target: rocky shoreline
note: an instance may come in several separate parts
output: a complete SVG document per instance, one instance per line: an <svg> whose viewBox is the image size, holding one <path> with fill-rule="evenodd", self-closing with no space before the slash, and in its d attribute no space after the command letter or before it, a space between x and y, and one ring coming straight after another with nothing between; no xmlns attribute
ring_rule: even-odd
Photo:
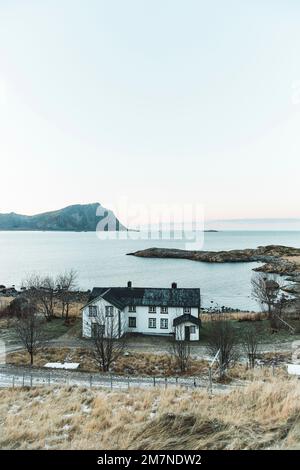
<svg viewBox="0 0 300 470"><path fill-rule="evenodd" d="M253 269L256 271L285 275L289 276L291 281L296 282L300 282L300 248L296 248L279 245L270 245L266 246L260 246L255 249L247 249L223 251L193 251L176 249L160 248L151 248L130 253L128 255L147 258L166 258L187 259L201 262L214 263L258 262L265 264Z"/></svg>

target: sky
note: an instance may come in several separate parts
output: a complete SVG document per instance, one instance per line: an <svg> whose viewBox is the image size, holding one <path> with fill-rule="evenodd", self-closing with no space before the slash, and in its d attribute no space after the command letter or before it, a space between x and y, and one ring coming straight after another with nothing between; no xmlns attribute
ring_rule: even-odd
<svg viewBox="0 0 300 470"><path fill-rule="evenodd" d="M117 207L120 199L146 207L157 204L172 205L193 204L202 205L206 219L234 219L299 218L300 132L300 3L296 0L253 0L249 2L237 0L85 0L0 0L0 212L37 213L76 203L100 202L107 207ZM122 219L125 210L119 207L117 215Z"/></svg>

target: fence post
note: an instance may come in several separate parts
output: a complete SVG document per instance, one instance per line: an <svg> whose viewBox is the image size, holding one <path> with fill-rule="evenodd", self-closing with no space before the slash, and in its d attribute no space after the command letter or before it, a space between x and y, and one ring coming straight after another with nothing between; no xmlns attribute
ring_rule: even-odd
<svg viewBox="0 0 300 470"><path fill-rule="evenodd" d="M212 394L212 371L210 366L209 369L209 393Z"/></svg>
<svg viewBox="0 0 300 470"><path fill-rule="evenodd" d="M130 388L130 377L128 375L128 388Z"/></svg>
<svg viewBox="0 0 300 470"><path fill-rule="evenodd" d="M194 387L197 387L196 382L196 378L194 378Z"/></svg>
<svg viewBox="0 0 300 470"><path fill-rule="evenodd" d="M165 377L165 388L167 388L167 377Z"/></svg>
<svg viewBox="0 0 300 470"><path fill-rule="evenodd" d="M92 375L90 375L90 389L92 386Z"/></svg>
<svg viewBox="0 0 300 470"><path fill-rule="evenodd" d="M113 380L112 375L110 375L111 389L113 388Z"/></svg>
<svg viewBox="0 0 300 470"><path fill-rule="evenodd" d="M23 388L25 384L25 373L23 372L22 383Z"/></svg>
<svg viewBox="0 0 300 470"><path fill-rule="evenodd" d="M32 387L33 381L32 372L30 375L30 387Z"/></svg>
<svg viewBox="0 0 300 470"><path fill-rule="evenodd" d="M156 380L154 375L153 380L153 385L155 388L156 384Z"/></svg>
<svg viewBox="0 0 300 470"><path fill-rule="evenodd" d="M14 389L15 385L15 378L13 374L12 381L12 386Z"/></svg>
<svg viewBox="0 0 300 470"><path fill-rule="evenodd" d="M50 387L51 381L51 372L49 372L48 379L48 384Z"/></svg>
<svg viewBox="0 0 300 470"><path fill-rule="evenodd" d="M178 385L178 378L177 375L175 381L176 379L176 385Z"/></svg>

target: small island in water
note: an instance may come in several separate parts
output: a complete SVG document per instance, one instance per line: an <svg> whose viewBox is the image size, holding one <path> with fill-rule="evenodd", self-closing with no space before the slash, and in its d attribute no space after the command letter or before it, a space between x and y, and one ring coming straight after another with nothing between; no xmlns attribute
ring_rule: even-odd
<svg viewBox="0 0 300 470"><path fill-rule="evenodd" d="M130 253L128 255L147 258L169 258L186 259L203 262L212 263L254 262L265 263L254 270L270 273L289 275L300 280L300 248L296 248L279 245L269 245L267 246L260 246L254 249L241 249L225 251L198 251L164 248L151 248Z"/></svg>

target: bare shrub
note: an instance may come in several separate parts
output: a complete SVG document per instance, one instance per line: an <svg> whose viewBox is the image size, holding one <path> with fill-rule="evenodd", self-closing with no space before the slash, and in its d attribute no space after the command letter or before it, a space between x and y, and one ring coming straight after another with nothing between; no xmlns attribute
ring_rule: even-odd
<svg viewBox="0 0 300 470"><path fill-rule="evenodd" d="M254 368L257 357L259 351L259 347L261 339L261 327L256 324L251 324L246 327L242 335L242 345L248 359L250 368Z"/></svg>
<svg viewBox="0 0 300 470"><path fill-rule="evenodd" d="M120 324L119 319L116 315L107 317L104 310L100 309L97 316L92 324L92 331L93 351L95 360L99 368L103 372L109 371L112 364L115 361L123 354L126 346L126 337L122 334L124 323Z"/></svg>
<svg viewBox="0 0 300 470"><path fill-rule="evenodd" d="M218 362L220 379L223 379L226 373L226 371L230 366L236 362L239 356L238 347L238 340L236 331L230 322L224 320L220 320L212 323L207 343L207 350L210 355L215 356L218 354L217 360Z"/></svg>
<svg viewBox="0 0 300 470"><path fill-rule="evenodd" d="M182 373L187 371L190 368L191 354L190 342L185 340L184 335L184 330L178 327L177 332L177 340L175 333L174 335L170 349L170 354L174 359L177 366Z"/></svg>
<svg viewBox="0 0 300 470"><path fill-rule="evenodd" d="M34 355L35 355L45 339L44 322L41 318L37 313L34 305L27 302L25 304L21 305L19 311L15 312L15 316L13 320L13 328L17 336L30 356L30 364L32 367L34 360Z"/></svg>

